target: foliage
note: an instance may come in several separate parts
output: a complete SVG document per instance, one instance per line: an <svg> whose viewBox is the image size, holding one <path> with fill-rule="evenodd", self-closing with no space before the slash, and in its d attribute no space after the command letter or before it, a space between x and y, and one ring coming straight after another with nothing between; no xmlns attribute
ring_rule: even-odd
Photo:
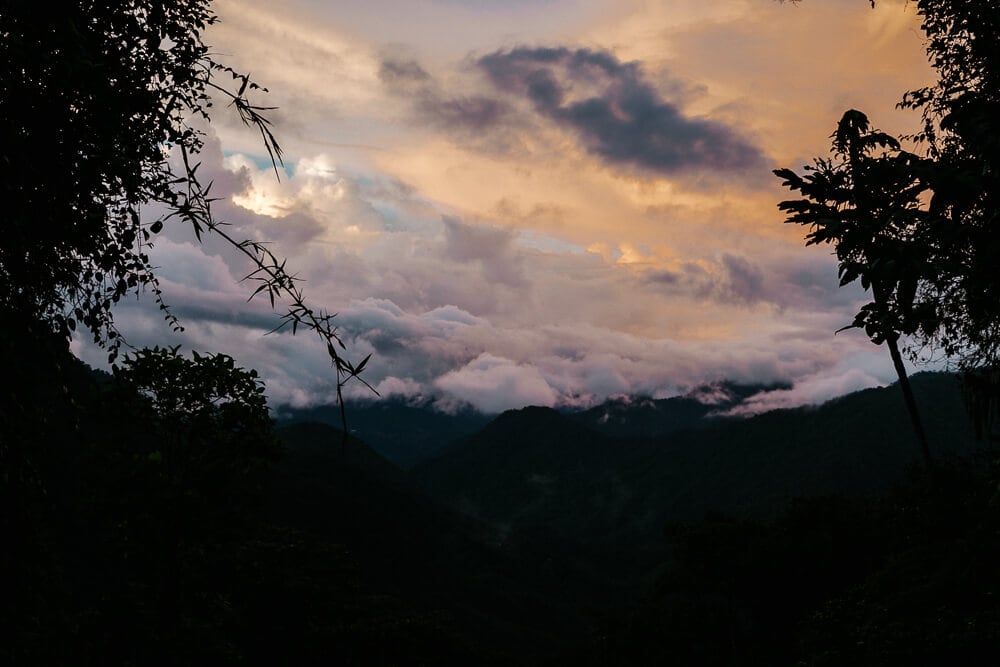
<svg viewBox="0 0 1000 667"><path fill-rule="evenodd" d="M128 414L128 421L144 423L149 435L140 442L128 443L126 450L157 471L156 476L181 503L190 498L224 497L231 492L234 484L277 458L279 451L271 426L262 383L258 379L256 371L238 368L233 358L222 354L199 355L196 351L191 359L178 355L178 348L157 348L138 351L125 357L122 367L116 369L113 396L106 396L109 402ZM150 495L156 495L156 489L149 489Z"/></svg>
<svg viewBox="0 0 1000 667"><path fill-rule="evenodd" d="M65 483L51 485L64 503L59 512L74 516L88 529L89 541L78 549L92 570L89 574L104 586L99 602L93 602L94 614L85 623L81 642L92 643L95 652L143 663L160 651L169 650L181 661L210 656L220 659L227 653L225 629L233 622L221 573L254 524L253 510L261 494L264 474L280 453L256 373L238 367L225 355L195 355L189 359L177 354L177 349L154 348L127 355L113 377L90 391L76 446L80 453L63 452L61 457L78 458L81 497L74 500ZM127 622L132 631L120 646L104 644L100 638L106 627ZM70 593L80 594L77 584L68 583ZM131 608L131 619L122 618L123 610Z"/></svg>
<svg viewBox="0 0 1000 667"><path fill-rule="evenodd" d="M1000 438L991 430L1000 411L1000 300L996 299L1000 289L1000 236L995 232L1000 221L1000 135L997 131L997 120L1000 116L1000 53L995 47L995 37L1000 27L1000 8L994 3L977 0L918 0L915 4L926 38L927 57L937 73L936 83L905 93L898 107L920 111L923 123L922 130L906 138L914 141L926 156L920 159L919 176L914 176L914 160L895 160L896 174L889 169L882 173L884 187L918 177L925 187L923 219L911 219L923 253L924 270L918 275L923 312L908 322L895 322L915 335L911 352L940 352L964 373L970 413L978 431ZM788 169L778 174L787 178Z"/></svg>
<svg viewBox="0 0 1000 667"><path fill-rule="evenodd" d="M789 169L778 169L773 172L783 180L783 185L804 195L804 199L783 201L778 207L789 214L785 222L810 226L806 244L834 244L838 258L841 287L859 279L864 290L871 290L873 299L862 306L849 327L863 328L874 344L887 344L911 418L913 429L927 464L932 458L897 342L901 335L912 335L922 330L925 336L933 335L939 325L934 301L916 301L919 287L935 276L938 267L933 260L934 239L922 199L928 189L926 161L900 149L899 141L871 127L867 117L856 109L845 112L833 137L834 160L818 158L802 177Z"/></svg>
<svg viewBox="0 0 1000 667"><path fill-rule="evenodd" d="M58 390L51 397L67 415L63 419L35 424L33 467L46 484L30 516L26 531L4 521L4 598L1 621L7 633L0 654L4 664L33 665L317 664L334 659L347 664L482 664L453 632L448 617L385 594L385 581L363 576L341 530L301 530L302 516L350 515L362 535L373 531L362 517L380 494L370 490L370 477L343 491L353 472L330 469L344 462L339 449L328 447L329 433L320 434L309 443L328 465L295 469L285 488L281 466L271 464L282 449L272 432L257 377L222 354L182 356L170 348L127 354L115 376L92 372L68 357L65 361L73 403L61 403ZM301 502L300 490L319 478L342 494L343 503ZM386 562L398 562L398 544L414 544L394 532L384 537ZM393 498L384 509L419 540L424 533L398 517L400 504Z"/></svg>
<svg viewBox="0 0 1000 667"><path fill-rule="evenodd" d="M1000 25L1000 11L995 4L973 0L918 0L915 5L925 31L928 58L938 75L936 83L905 93L899 107L921 111L924 127L909 138L925 151L921 159L884 142L894 153L869 162L880 167L871 178L857 184L871 197L883 196L898 187L905 200L896 202L894 217L902 222L900 228L884 228L887 237L897 239L894 245L870 243L869 254L880 262L879 273L900 272L895 293L883 286L883 298L879 300L877 275L871 281L876 301L860 313L854 326L864 326L871 336L893 331L914 335L911 352L938 351L964 372L970 414L980 433L990 432L1000 409L1000 387L996 370L1000 365L1000 272L1000 238L995 229L1000 220L1000 141L996 130L1000 109L1000 56L993 42ZM809 222L803 209L788 208L787 202L781 205L798 216L797 222L817 224L819 216ZM777 172L795 190L803 183L788 170ZM841 257L842 279L856 273ZM901 243L910 248L905 262L899 262ZM919 287L919 309L908 304ZM860 172L862 164L848 160L852 171ZM854 204L861 209L863 199L856 195ZM849 240L834 233L838 244Z"/></svg>
<svg viewBox="0 0 1000 667"><path fill-rule="evenodd" d="M324 341L340 387L364 369L341 356L345 348L330 314L306 304L298 284L279 259L260 241L234 239L212 215L211 184L199 181L197 157L205 141L196 123L209 121L213 96L228 101L245 124L256 129L273 161L281 161L281 151L262 108L247 97L264 88L217 61L203 39L204 30L218 20L208 0L66 1L50 12L41 12L27 3L5 1L0 12L0 131L5 140L0 168L0 194L5 202L4 242L0 248L0 305L26 337L25 328L41 323L65 337L81 327L109 351L109 363L117 358L123 341L114 324L113 306L128 295L152 291L170 327L182 329L163 299L148 252L155 235L173 220L189 225L198 239L211 232L233 245L251 261L259 293L290 300L282 323L310 329Z"/></svg>
<svg viewBox="0 0 1000 667"><path fill-rule="evenodd" d="M862 328L875 344L920 330L933 334L938 320L933 302L917 300L919 285L931 276L930 253L933 241L928 238L927 214L922 205L922 197L928 188L925 161L901 149L898 141L885 133L872 129L866 116L859 111L851 110L844 114L833 137L833 159L818 158L802 177L789 169L778 169L773 172L782 179L785 187L802 193L804 199L783 201L778 208L788 213L786 222L809 226L806 244L834 244L839 263L840 286L859 280L863 288L872 292L873 299L861 308L850 326Z"/></svg>
<svg viewBox="0 0 1000 667"><path fill-rule="evenodd" d="M673 549L642 603L633 611L607 623L596 633L592 644L563 664L703 665L853 665L877 667L892 665L994 665L1000 641L1000 621L994 597L1000 581L994 564L998 549L997 516L989 501L996 491L995 476L986 476L982 466L958 463L938 466L932 475L916 472L884 498L859 500L830 497L797 500L773 521L763 524L714 513L697 522L670 525L666 531Z"/></svg>
<svg viewBox="0 0 1000 667"><path fill-rule="evenodd" d="M937 170L931 210L940 221L942 271L932 285L942 314L942 325L931 342L942 347L964 371L970 414L979 431L1000 439L994 430L1000 410L1000 295L1000 233L1000 135L997 131L997 120L1000 116L1000 56L994 44L1000 25L1000 9L995 4L973 0L921 0L916 4L927 39L927 54L939 77L935 85L908 92L899 106L922 111L923 130L913 138L925 144Z"/></svg>
<svg viewBox="0 0 1000 667"><path fill-rule="evenodd" d="M24 3L6 2L0 16L0 57L4 93L0 98L0 125L7 140L0 181L6 206L5 242L0 255L4 305L47 321L65 336L79 324L90 330L97 340L117 346L110 306L130 292L150 287L160 297L146 250L152 235L163 227L163 219L141 222L144 207L156 204L175 206L184 203L177 188L185 183L168 157L171 148L198 152L202 137L187 125L191 115L207 117L209 76L219 68L209 57L200 33L215 20L206 1L165 2L129 2L62 3L58 11L42 13Z"/></svg>
<svg viewBox="0 0 1000 667"><path fill-rule="evenodd" d="M924 129L913 137L926 147L935 167L931 213L937 220L937 232L941 242L939 274L933 284L943 315L937 341L949 356L958 357L964 369L984 368L1000 364L1000 307L995 295L1000 292L1000 278L995 268L1000 264L1000 237L995 233L1000 214L1000 139L996 130L1000 111L1000 57L994 43L1000 24L1000 11L995 4L966 0L933 1L921 0L916 4L927 39L927 54L939 77L936 84L905 93L900 106L921 111Z"/></svg>
<svg viewBox="0 0 1000 667"><path fill-rule="evenodd" d="M11 578L0 621L14 636L2 651L11 664L184 662L185 651L232 659L222 628L233 621L230 590L218 583L237 544L247 540L262 474L278 454L259 379L222 354L182 358L175 349L138 350L120 357L125 342L115 326L114 307L126 297L152 293L170 327L182 328L164 301L148 251L166 224L188 225L198 239L211 232L248 257L265 297L289 303L283 322L312 331L325 343L340 387L364 369L341 356L344 348L331 315L308 305L285 264L259 241L236 239L212 213L211 183L199 181L198 155L205 141L197 126L211 120L213 100L225 100L245 124L257 131L275 164L282 158L263 108L249 98L265 89L219 62L203 40L204 31L217 20L209 0L63 0L41 10L29 3L1 0L0 11L0 193L5 203L0 260L0 309L4 313L0 363L10 380L0 395L0 486L4 507L0 532L12 547L3 551L3 569ZM106 349L117 376L96 383L68 351L72 333L84 333Z"/></svg>

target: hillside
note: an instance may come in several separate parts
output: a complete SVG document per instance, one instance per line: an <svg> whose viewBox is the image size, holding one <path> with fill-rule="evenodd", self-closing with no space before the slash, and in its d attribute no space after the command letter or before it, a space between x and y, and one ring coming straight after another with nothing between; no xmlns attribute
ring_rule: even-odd
<svg viewBox="0 0 1000 667"><path fill-rule="evenodd" d="M681 430L703 427L713 421L713 415L733 407L759 392L791 388L784 384L759 384L749 385L725 382L699 386L682 395L663 399L655 399L647 397L614 397L589 409L565 412L568 416L594 430L613 437L662 437Z"/></svg>
<svg viewBox="0 0 1000 667"><path fill-rule="evenodd" d="M662 528L670 522L697 520L710 511L766 520L783 510L793 498L837 494L859 497L881 494L900 481L917 452L897 386L854 393L818 407L776 411L748 419L724 419L657 439L611 438L581 425L570 416L539 407L504 413L481 432L458 441L412 470L413 477L428 491L457 510L490 523L499 540L545 546L554 558L571 558L584 547L597 570L630 586L659 558L664 546ZM967 424L954 376L922 373L913 382L934 449L941 455L970 454L978 447Z"/></svg>
<svg viewBox="0 0 1000 667"><path fill-rule="evenodd" d="M59 543L58 578L35 596L17 593L35 608L61 598L66 618L46 617L46 632L74 637L67 643L43 642L54 657L80 652L112 657L107 664L137 664L167 646L185 656L210 654L242 664L311 664L331 656L344 664L736 664L734 656L757 656L747 664L795 664L818 655L849 656L861 645L910 656L960 642L965 657L992 645L995 628L996 554L995 483L977 467L944 466L891 491L917 453L896 387L867 390L816 407L775 412L748 419L700 419L696 426L656 438L612 438L559 411L535 407L503 413L480 430L444 446L436 455L405 473L355 437L343 442L337 428L304 422L277 429L283 449L214 499L202 496L196 475L164 476L159 439L139 413L123 421L113 378L79 369L79 433L54 428L36 452L54 491L45 498ZM975 450L953 376L924 374L913 379L935 449L942 460ZM167 601L174 599L190 632L161 635ZM635 401L621 404L619 426L630 426L629 406L649 408ZM855 663L835 657L815 664ZM91 624L74 636L78 618ZM102 629L131 628L124 637ZM192 452L213 451L202 442Z"/></svg>
<svg viewBox="0 0 1000 667"><path fill-rule="evenodd" d="M712 582L739 560L744 542L764 559L740 564L738 586L764 576L788 596L804 584L787 582L767 561L795 563L799 552L816 562L795 577L835 577L782 612L778 603L766 607L767 632L776 632L782 618L802 614L827 596L839 595L853 582L891 561L894 546L883 540L869 550L882 520L866 508L902 480L918 453L897 386L850 394L821 406L772 412L747 419L710 417L707 403L685 396L660 403L617 401L613 428L626 431L672 420L676 428L658 437L613 437L587 424L598 412L570 414L537 406L506 412L472 433L439 447L437 452L405 473L355 438L343 447L337 430L325 424L299 423L278 430L287 450L271 478L269 520L345 550L366 596L356 603L372 628L413 618L414 632L401 636L423 654L454 662L548 664L559 656L569 664L587 664L607 630L638 665L643 646L660 644L662 618L691 617L718 605L707 582L689 590L684 583L696 575ZM943 459L972 454L978 447L968 426L954 376L922 373L912 380L935 451ZM658 648L669 655L683 631ZM843 553L824 545L828 539L840 540ZM711 633L705 619L691 632ZM817 499L813 505L792 501L803 496ZM700 562L713 569L699 575ZM688 427L678 427L686 410Z"/></svg>
<svg viewBox="0 0 1000 667"><path fill-rule="evenodd" d="M347 402L348 428L352 436L362 441L396 466L407 468L435 453L449 442L479 430L495 417L467 408L448 413L440 411L431 402L416 403L391 398L383 400ZM278 407L277 418L279 426L307 422L323 423L341 429L341 412L335 405L321 405L307 408Z"/></svg>
<svg viewBox="0 0 1000 667"><path fill-rule="evenodd" d="M478 661L506 663L505 653L515 646L522 657L547 654L584 634L585 619L563 590L536 576L536 563L511 557L490 544L485 526L434 501L405 474L355 438L342 447L339 431L325 424L302 423L278 429L285 451L270 483L267 514L272 522L293 527L320 541L332 541L347 548L365 585L374 592L399 598L419 617L431 617Z"/></svg>

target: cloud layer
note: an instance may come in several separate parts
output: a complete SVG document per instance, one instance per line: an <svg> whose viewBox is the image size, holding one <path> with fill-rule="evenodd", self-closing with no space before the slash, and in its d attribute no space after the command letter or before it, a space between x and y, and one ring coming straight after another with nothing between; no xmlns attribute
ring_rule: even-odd
<svg viewBox="0 0 1000 667"><path fill-rule="evenodd" d="M746 413L829 397L836 391L885 382L889 364L866 358L864 372L838 367L842 357L871 347L863 337L832 337L841 315L816 312L817 304L853 304L835 285L835 264L813 257L765 266L746 256L724 253L684 260L669 270L665 259L632 247L588 250L515 229L466 221L424 204L417 194L393 182L361 177L331 166L323 157L299 161L285 184L277 185L267 170L242 157L204 153L203 169L228 186L218 210L237 232L268 237L278 252L290 256L309 297L315 305L340 304L337 322L354 359L373 353L364 377L384 395L435 400L443 410L467 403L488 413L526 405L588 405L617 394L674 395L707 380L806 382L792 391L753 398ZM279 322L264 299L247 300L250 286L238 284L249 268L238 254L209 237L203 246L192 242L189 230L168 227L152 249L167 299L187 329L182 337L165 335L156 306L142 300L119 309L119 321L134 345L180 343L193 349L225 351L261 371L273 403L310 404L333 401L336 387L321 344L306 334L266 333ZM78 351L95 363L101 355L78 342ZM347 392L354 398L371 398L358 383ZM674 336L648 336L649 324ZM274 215L249 210L251 204Z"/></svg>
<svg viewBox="0 0 1000 667"><path fill-rule="evenodd" d="M891 364L861 335L831 333L850 321L863 294L837 287L836 260L823 248L802 248L801 230L782 225L774 204L785 196L768 172L774 165L796 166L827 149L829 131L845 107L887 110L873 115L888 132L909 129L892 108L902 90L919 85L926 66L912 14L900 4L807 3L797 8L774 3L667 1L663 3L552 0L514 3L380 0L369 2L218 0L223 19L208 40L273 92L259 103L279 106L272 119L289 161L279 184L255 138L219 104L198 172L215 181L216 212L236 234L267 241L302 280L308 300L339 314L337 319L354 360L373 352L365 378L384 395L435 398L443 408L465 402L490 411L527 404L588 404L614 394L672 395L711 380L791 382L794 389L755 397L745 411L809 402L892 379ZM134 344L180 343L195 349L224 351L261 370L273 403L308 404L333 400L334 382L321 344L306 335L265 334L278 319L237 280L249 270L239 255L211 237L201 246L186 229L170 227L157 238L152 258L161 268L165 295L187 327L181 338L166 332L155 306L141 300L119 309L120 326ZM91 361L102 358L82 341L75 348Z"/></svg>

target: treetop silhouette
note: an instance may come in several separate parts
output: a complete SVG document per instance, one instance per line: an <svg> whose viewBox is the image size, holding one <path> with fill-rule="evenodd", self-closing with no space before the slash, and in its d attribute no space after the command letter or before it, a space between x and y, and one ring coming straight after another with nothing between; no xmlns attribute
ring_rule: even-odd
<svg viewBox="0 0 1000 667"><path fill-rule="evenodd" d="M200 241L204 234L215 234L244 254L254 267L247 279L258 283L252 295L288 304L278 328L307 329L322 339L337 377L338 398L345 383L359 375L367 362L351 363L331 313L307 304L296 279L263 242L233 237L212 212L211 182L200 181L198 157L205 140L195 121L211 121L213 99L225 99L245 124L257 131L276 168L282 154L265 113L269 110L250 99L266 89L220 62L203 40L204 31L218 20L208 0L104 0L77 2L67 0L43 12L25 2L4 2L0 15L0 131L5 140L0 166L0 195L5 203L3 244L0 248L0 306L27 338L46 328L67 340L73 331L86 330L114 364L124 340L115 325L113 309L126 295L152 294L170 328L183 329L165 301L147 252L166 224L186 223Z"/></svg>
<svg viewBox="0 0 1000 667"><path fill-rule="evenodd" d="M872 290L873 300L862 308L851 326L863 327L874 342L887 341L891 351L897 337L907 336L906 348L915 359L926 353L940 354L961 371L972 419L981 433L990 431L1000 412L1000 238L1000 148L996 119L1000 117L1000 54L994 45L1000 25L1000 11L995 4L969 0L919 0L915 5L927 38L927 57L939 76L936 84L906 92L897 106L921 112L922 130L907 137L921 153L902 151L898 140L869 128L865 114L847 111L834 136L834 161L818 159L803 178L786 168L775 171L786 187L803 192L804 200L779 204L789 214L788 221L813 226L806 243L836 243L843 285L860 277L864 288Z"/></svg>

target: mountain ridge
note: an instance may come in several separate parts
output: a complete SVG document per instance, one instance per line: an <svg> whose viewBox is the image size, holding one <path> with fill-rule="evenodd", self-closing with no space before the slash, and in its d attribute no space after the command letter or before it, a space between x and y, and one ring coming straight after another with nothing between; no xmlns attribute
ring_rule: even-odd
<svg viewBox="0 0 1000 667"><path fill-rule="evenodd" d="M818 406L773 411L745 419L719 419L698 428L682 429L658 438L612 437L587 428L550 409L532 408L506 412L479 433L461 439L409 471L428 492L457 510L486 522L507 540L538 539L552 547L554 556L572 559L573 543L584 544L610 572L652 566L663 546L662 527L672 522L697 520L714 511L754 519L770 519L796 498L835 495L870 498L886 492L919 457L898 386L859 391ZM977 448L953 375L923 374L913 377L913 384L935 452L941 456L970 455ZM559 424L567 427L564 438L557 437ZM632 553L626 555L620 545L628 544Z"/></svg>
<svg viewBox="0 0 1000 667"><path fill-rule="evenodd" d="M347 405L348 428L352 436L359 438L395 465L407 469L434 455L450 443L478 431L503 414L481 413L467 405L445 412L431 399L412 400L399 397L391 397L383 400L361 400ZM697 386L681 395L660 399L644 396L613 396L596 405L584 408L558 406L547 409L569 417L595 431L616 437L653 437L665 435L681 429L700 427L714 419L716 412L733 407L759 392L791 387L784 383L756 384L717 382ZM282 426L300 422L318 422L341 428L340 408L331 404L303 408L279 405L275 410L277 423ZM525 406L516 410L543 406Z"/></svg>

